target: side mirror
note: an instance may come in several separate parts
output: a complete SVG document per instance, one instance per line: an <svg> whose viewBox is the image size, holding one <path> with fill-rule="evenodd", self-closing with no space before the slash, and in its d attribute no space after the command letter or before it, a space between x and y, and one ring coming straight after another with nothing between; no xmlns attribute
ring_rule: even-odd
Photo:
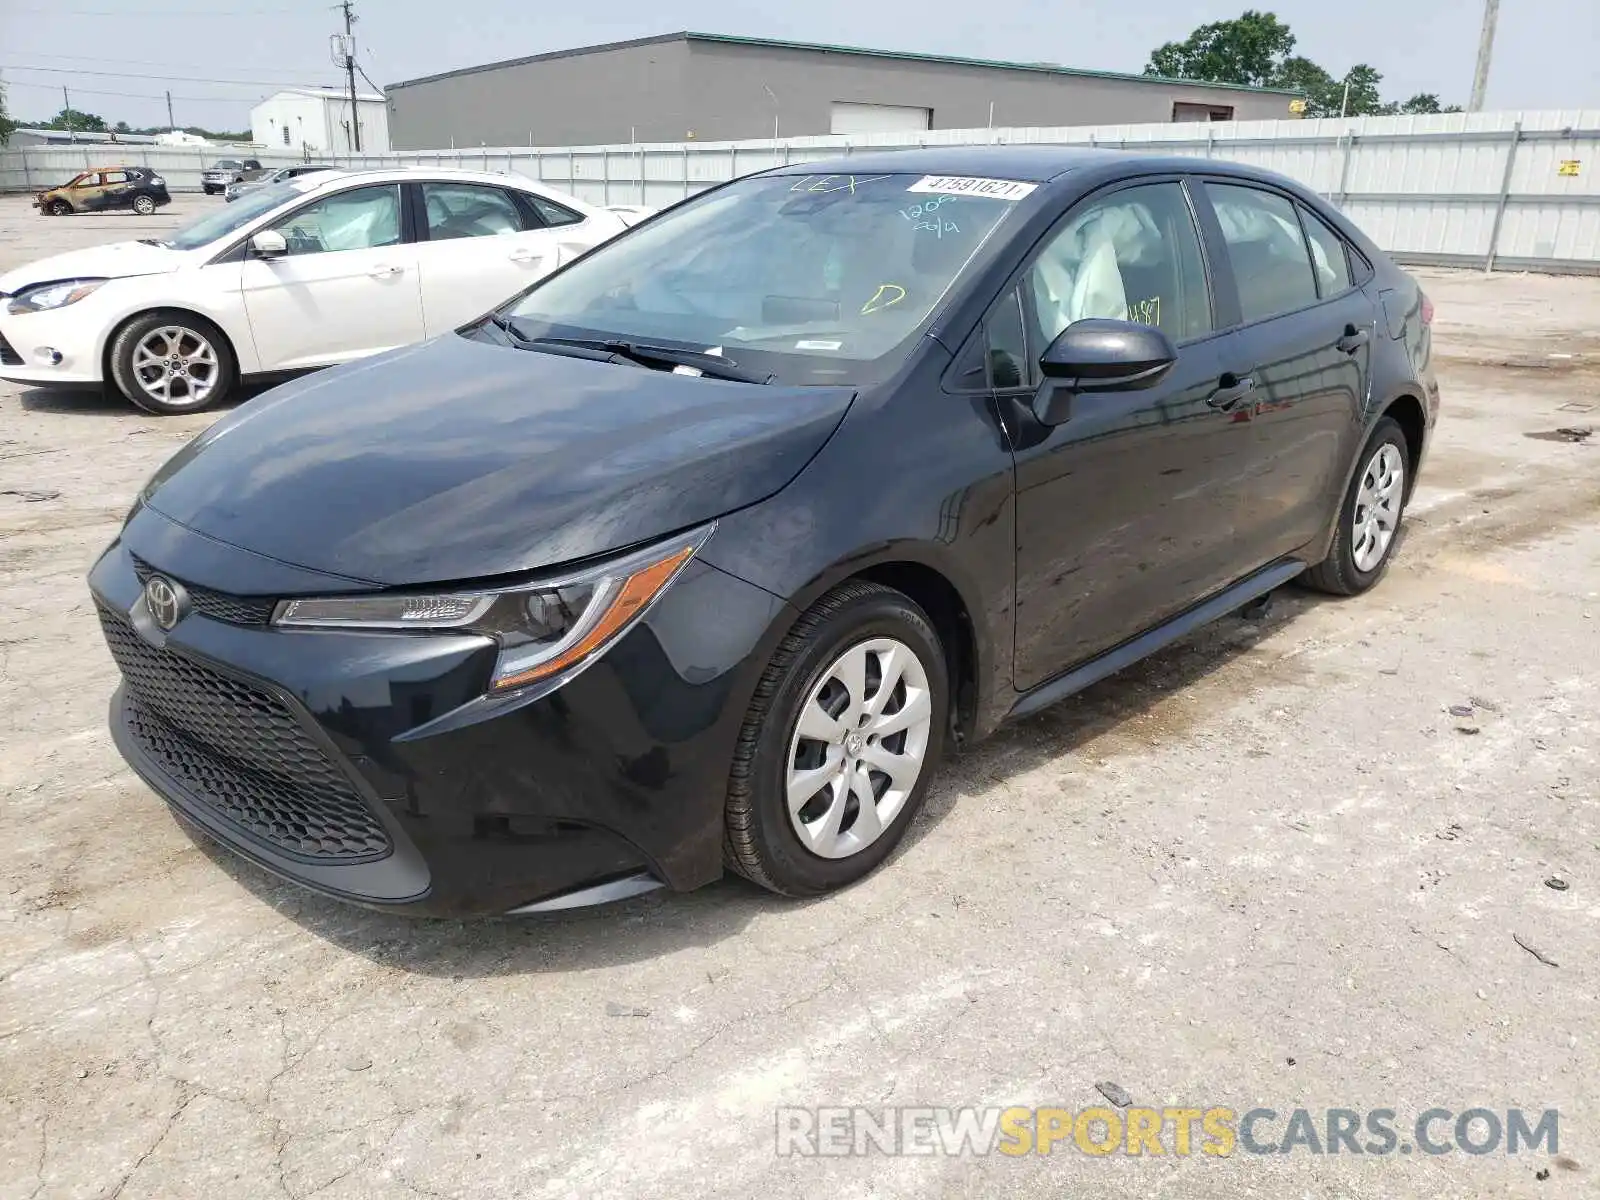
<svg viewBox="0 0 1600 1200"><path fill-rule="evenodd" d="M288 249L286 240L282 234L273 230L263 230L252 237L250 243L252 251L261 258L273 258L286 255Z"/></svg>
<svg viewBox="0 0 1600 1200"><path fill-rule="evenodd" d="M1147 388L1159 382L1175 364L1178 352L1167 335L1154 327L1116 319L1088 318L1071 323L1058 335L1040 358L1040 369L1046 380L1058 386L1041 390L1034 413L1044 424L1061 424L1068 416L1072 392L1131 390Z"/></svg>

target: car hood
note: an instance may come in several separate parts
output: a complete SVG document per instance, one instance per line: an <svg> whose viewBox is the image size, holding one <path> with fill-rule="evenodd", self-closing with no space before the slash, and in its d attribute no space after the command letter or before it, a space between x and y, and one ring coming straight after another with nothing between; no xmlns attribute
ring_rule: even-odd
<svg viewBox="0 0 1600 1200"><path fill-rule="evenodd" d="M0 293L15 294L23 288L41 283L74 278L116 278L164 273L177 270L187 258L185 253L166 247L131 241L93 247L44 258L0 275Z"/></svg>
<svg viewBox="0 0 1600 1200"><path fill-rule="evenodd" d="M604 554L713 519L771 496L791 481L837 429L855 394L849 389L744 384L531 352L451 335L287 384L241 407L180 451L152 480L145 493L149 507L199 534L294 566L382 585L424 584L513 574Z"/></svg>

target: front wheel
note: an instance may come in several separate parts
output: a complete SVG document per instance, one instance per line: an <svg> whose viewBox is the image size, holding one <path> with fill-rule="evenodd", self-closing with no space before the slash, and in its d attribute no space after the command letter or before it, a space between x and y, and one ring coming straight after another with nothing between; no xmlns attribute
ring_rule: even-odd
<svg viewBox="0 0 1600 1200"><path fill-rule="evenodd" d="M110 353L111 374L118 390L138 407L163 416L198 411L221 401L233 388L237 367L227 339L209 322L187 313L154 311L132 320L115 336Z"/></svg>
<svg viewBox="0 0 1600 1200"><path fill-rule="evenodd" d="M725 858L734 870L767 889L791 896L815 895L853 883L873 870L893 852L920 806L942 751L948 711L949 680L940 637L923 611L905 594L873 583L855 580L832 590L803 615L781 643L756 690L736 748L725 810Z"/></svg>
<svg viewBox="0 0 1600 1200"><path fill-rule="evenodd" d="M1385 416L1377 423L1361 453L1360 464L1342 504L1335 535L1327 559L1304 572L1303 581L1314 589L1337 595L1355 595L1372 587L1385 572L1399 536L1407 495L1408 448L1403 431L1393 419Z"/></svg>
<svg viewBox="0 0 1600 1200"><path fill-rule="evenodd" d="M132 208L135 213L142 216L148 216L154 213L156 209L156 204L151 196L141 195L134 198Z"/></svg>
<svg viewBox="0 0 1600 1200"><path fill-rule="evenodd" d="M73 210L70 204L64 200L57 199L51 202L49 206L49 211L51 215L58 216L65 216L73 214Z"/></svg>

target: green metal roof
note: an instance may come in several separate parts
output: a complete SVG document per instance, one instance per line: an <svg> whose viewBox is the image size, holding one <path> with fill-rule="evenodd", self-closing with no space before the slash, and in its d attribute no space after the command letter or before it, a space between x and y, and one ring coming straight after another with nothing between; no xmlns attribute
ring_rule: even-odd
<svg viewBox="0 0 1600 1200"><path fill-rule="evenodd" d="M806 42L688 31L567 49L449 71L390 84L389 88L399 88L500 69L602 52L679 41L845 55L943 65L1105 79L1290 96L1304 94L1295 89L1268 88L1120 72L1074 68L1039 62L1029 63Z"/></svg>

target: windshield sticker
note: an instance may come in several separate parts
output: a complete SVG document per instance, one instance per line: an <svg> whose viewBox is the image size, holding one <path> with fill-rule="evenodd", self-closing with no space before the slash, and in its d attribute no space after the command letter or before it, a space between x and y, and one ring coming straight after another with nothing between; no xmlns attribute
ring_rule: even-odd
<svg viewBox="0 0 1600 1200"><path fill-rule="evenodd" d="M843 342L839 340L809 339L802 339L795 343L794 349L798 351L837 351L843 348Z"/></svg>
<svg viewBox="0 0 1600 1200"><path fill-rule="evenodd" d="M864 315L883 310L899 303L906 298L907 290L900 285L890 283L879 285L876 292L860 309L860 313Z"/></svg>
<svg viewBox="0 0 1600 1200"><path fill-rule="evenodd" d="M969 195L1015 202L1022 199L1036 190L1037 184L1017 181L971 177L925 176L907 188L907 192L956 195Z"/></svg>

